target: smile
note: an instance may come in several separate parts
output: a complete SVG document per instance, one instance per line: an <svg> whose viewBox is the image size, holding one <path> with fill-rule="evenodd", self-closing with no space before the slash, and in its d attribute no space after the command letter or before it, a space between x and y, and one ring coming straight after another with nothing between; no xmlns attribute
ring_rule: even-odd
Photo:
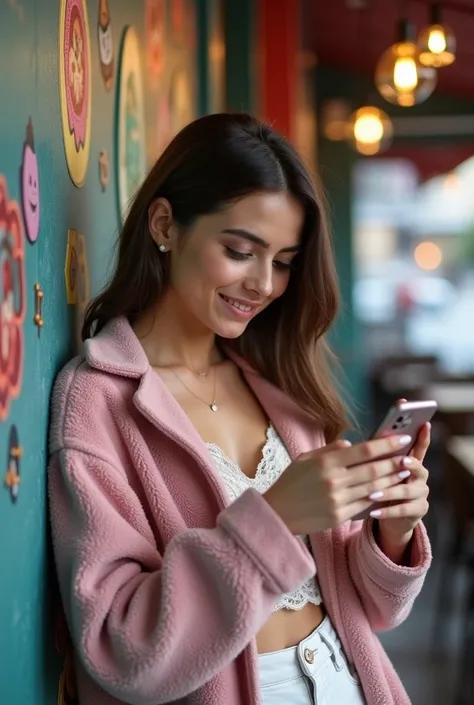
<svg viewBox="0 0 474 705"><path fill-rule="evenodd" d="M33 213L35 213L37 208L37 203L33 203L32 201L29 201L29 205Z"/></svg>
<svg viewBox="0 0 474 705"><path fill-rule="evenodd" d="M239 317L250 318L254 313L258 307L258 305L253 305L245 304L235 299L219 294L222 299L229 307Z"/></svg>

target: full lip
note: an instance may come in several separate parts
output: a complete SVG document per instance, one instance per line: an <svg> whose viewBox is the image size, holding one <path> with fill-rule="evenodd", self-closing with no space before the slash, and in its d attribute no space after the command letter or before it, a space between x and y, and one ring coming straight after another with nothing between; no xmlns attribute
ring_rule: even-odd
<svg viewBox="0 0 474 705"><path fill-rule="evenodd" d="M240 318L248 319L254 316L257 311L262 304L262 302L258 302L250 301L231 296L229 296L219 293L220 297L226 305L234 314ZM248 311L243 311L233 306L228 300L234 301L245 306L251 309Z"/></svg>

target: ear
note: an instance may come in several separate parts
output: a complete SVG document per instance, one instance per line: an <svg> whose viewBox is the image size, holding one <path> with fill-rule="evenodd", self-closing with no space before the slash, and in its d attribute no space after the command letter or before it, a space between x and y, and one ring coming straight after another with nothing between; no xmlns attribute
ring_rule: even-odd
<svg viewBox="0 0 474 705"><path fill-rule="evenodd" d="M163 246L168 250L171 248L173 239L172 234L173 219L172 206L168 200L160 197L154 200L151 204L148 210L148 225L151 237L158 246Z"/></svg>

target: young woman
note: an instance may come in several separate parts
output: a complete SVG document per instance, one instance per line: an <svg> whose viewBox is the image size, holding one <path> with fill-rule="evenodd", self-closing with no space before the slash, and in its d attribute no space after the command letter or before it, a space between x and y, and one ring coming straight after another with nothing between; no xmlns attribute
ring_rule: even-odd
<svg viewBox="0 0 474 705"><path fill-rule="evenodd" d="M328 375L324 335L336 315L338 292L322 198L293 148L271 128L246 115L216 114L197 120L180 132L161 156L135 197L121 234L115 273L108 287L90 304L84 323L85 355L70 362L57 380L52 410L50 492L55 553L62 598L75 651L80 705L154 705L177 702L188 705L401 705L410 701L373 631L393 628L407 617L430 563L430 548L421 520L427 509L427 472L422 463L429 440L429 426L422 429L411 458L402 458L410 438L397 436L352 446L339 438L344 424L342 407ZM376 460L395 450L396 458Z"/></svg>

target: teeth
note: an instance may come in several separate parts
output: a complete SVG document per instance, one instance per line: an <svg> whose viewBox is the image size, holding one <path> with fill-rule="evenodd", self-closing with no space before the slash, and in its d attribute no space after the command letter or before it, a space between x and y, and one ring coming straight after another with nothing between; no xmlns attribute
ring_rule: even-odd
<svg viewBox="0 0 474 705"><path fill-rule="evenodd" d="M244 312L250 312L252 307L246 306L238 302L227 297L225 297L227 302L233 306L234 307Z"/></svg>

